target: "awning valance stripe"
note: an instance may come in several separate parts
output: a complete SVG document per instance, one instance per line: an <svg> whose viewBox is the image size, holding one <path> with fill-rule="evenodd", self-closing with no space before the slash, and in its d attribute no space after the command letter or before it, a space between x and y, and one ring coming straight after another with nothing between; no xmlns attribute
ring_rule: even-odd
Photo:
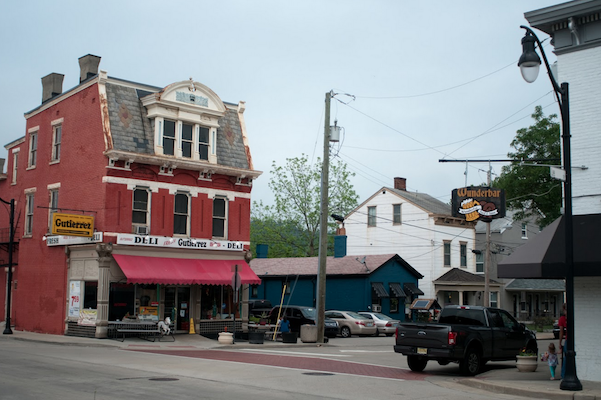
<svg viewBox="0 0 601 400"><path fill-rule="evenodd" d="M389 296L383 285L383 283L379 282L372 282L371 284L373 289L378 297L389 297Z"/></svg>
<svg viewBox="0 0 601 400"><path fill-rule="evenodd" d="M404 290L412 294L413 295L424 295L424 292L419 289L414 283L405 283L403 287L404 287Z"/></svg>
<svg viewBox="0 0 601 400"><path fill-rule="evenodd" d="M168 258L112 254L115 260L127 278L127 283L148 284L174 284L186 285L197 284L220 285L231 285L232 281L234 266L238 264L238 274L240 275L242 284L260 284L261 281L244 260L239 259L217 260Z"/></svg>
<svg viewBox="0 0 601 400"><path fill-rule="evenodd" d="M404 298L407 297L405 293L401 287L400 284L395 282L396 283L391 283L389 284L392 294L393 292L394 297L400 297Z"/></svg>

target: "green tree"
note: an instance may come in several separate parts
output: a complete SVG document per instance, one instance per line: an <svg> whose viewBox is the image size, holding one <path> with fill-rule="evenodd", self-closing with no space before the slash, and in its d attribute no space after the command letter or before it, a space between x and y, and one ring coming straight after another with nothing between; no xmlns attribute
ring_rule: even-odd
<svg viewBox="0 0 601 400"><path fill-rule="evenodd" d="M542 228L546 226L559 217L562 200L561 182L551 177L548 167L534 166L526 160L533 159L554 159L558 161L547 161L543 164L560 164L561 151L560 146L560 129L556 113L545 117L541 106L537 106L531 117L536 121L531 127L519 129L516 136L511 143L511 147L516 150L508 153L508 157L514 160L511 164L502 168L501 175L493 181L493 186L506 189L506 207L516 211L515 219L522 220L532 216Z"/></svg>
<svg viewBox="0 0 601 400"><path fill-rule="evenodd" d="M251 213L251 250L255 250L257 244L267 244L269 248L269 257L309 257L317 255L319 246L319 230L321 195L321 163L319 159L312 166L304 154L300 157L288 158L283 166L272 163L272 178L269 184L274 196L274 203L271 207L262 203L253 203ZM330 164L329 175L329 214L335 213L344 216L358 205L358 197L349 179L355 174L347 170L347 165L338 159ZM329 231L333 231L337 225L333 219L328 218ZM332 252L330 244L328 254Z"/></svg>

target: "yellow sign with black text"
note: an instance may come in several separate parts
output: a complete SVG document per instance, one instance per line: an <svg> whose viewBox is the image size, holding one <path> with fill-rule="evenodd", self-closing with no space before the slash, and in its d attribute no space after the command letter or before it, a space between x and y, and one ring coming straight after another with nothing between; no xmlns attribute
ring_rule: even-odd
<svg viewBox="0 0 601 400"><path fill-rule="evenodd" d="M59 213L54 213L52 220L52 234L56 235L92 237L94 232L94 217L90 216L78 215Z"/></svg>

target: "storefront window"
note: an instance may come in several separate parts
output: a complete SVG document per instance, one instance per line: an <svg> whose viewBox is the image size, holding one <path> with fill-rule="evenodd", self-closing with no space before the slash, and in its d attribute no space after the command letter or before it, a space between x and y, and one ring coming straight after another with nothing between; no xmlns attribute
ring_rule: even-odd
<svg viewBox="0 0 601 400"><path fill-rule="evenodd" d="M157 285L136 285L136 314L141 321L153 321L155 322L159 320L159 307L158 300L160 288L157 288Z"/></svg>
<svg viewBox="0 0 601 400"><path fill-rule="evenodd" d="M121 320L126 316L135 316L135 289L134 285L115 283L111 283L109 297L109 320L114 321L118 319Z"/></svg>
<svg viewBox="0 0 601 400"><path fill-rule="evenodd" d="M201 289L201 319L226 319L233 318L234 313L238 312L238 302L233 299L234 292L230 286L225 286L203 285Z"/></svg>
<svg viewBox="0 0 601 400"><path fill-rule="evenodd" d="M97 294L98 282L85 282L84 291L84 302L83 309L97 309Z"/></svg>

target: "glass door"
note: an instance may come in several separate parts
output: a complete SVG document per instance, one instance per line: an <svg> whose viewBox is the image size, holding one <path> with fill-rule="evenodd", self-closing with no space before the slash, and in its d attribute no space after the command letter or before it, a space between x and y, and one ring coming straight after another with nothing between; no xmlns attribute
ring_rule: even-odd
<svg viewBox="0 0 601 400"><path fill-rule="evenodd" d="M169 316L174 324L176 331L189 331L190 313L190 287L165 287L165 317Z"/></svg>

